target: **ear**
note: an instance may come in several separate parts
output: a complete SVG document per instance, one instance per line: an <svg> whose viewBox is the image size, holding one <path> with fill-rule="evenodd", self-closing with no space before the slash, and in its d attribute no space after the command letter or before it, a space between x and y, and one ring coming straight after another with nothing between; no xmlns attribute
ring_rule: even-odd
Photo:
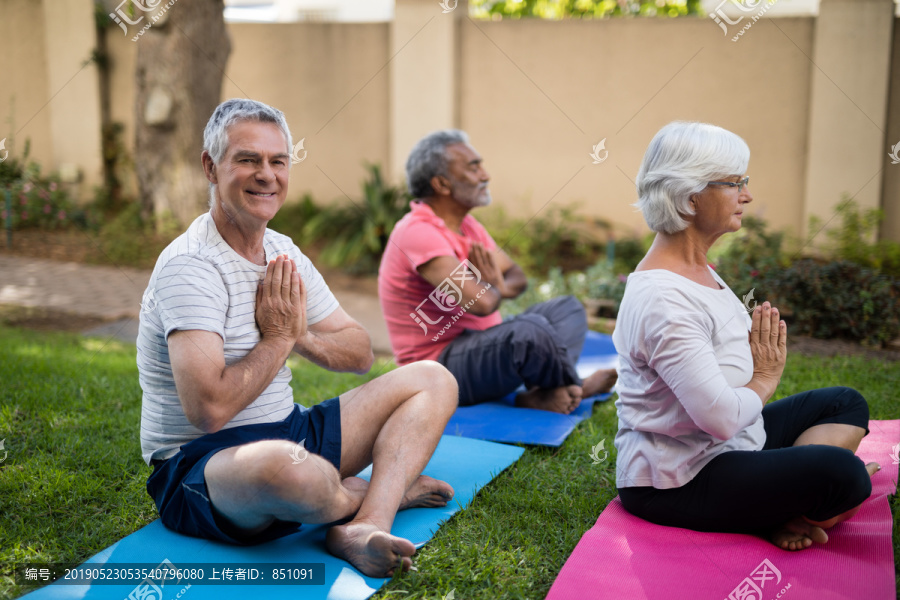
<svg viewBox="0 0 900 600"><path fill-rule="evenodd" d="M449 179L445 176L437 175L431 178L430 183L436 195L447 196L451 196L451 188Z"/></svg>
<svg viewBox="0 0 900 600"><path fill-rule="evenodd" d="M209 182L213 184L217 184L216 166L212 158L206 150L204 150L201 155L201 161L206 176Z"/></svg>

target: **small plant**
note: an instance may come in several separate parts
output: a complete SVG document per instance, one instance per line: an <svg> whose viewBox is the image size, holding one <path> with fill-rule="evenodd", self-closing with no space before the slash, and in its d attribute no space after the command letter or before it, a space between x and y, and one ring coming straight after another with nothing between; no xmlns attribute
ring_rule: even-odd
<svg viewBox="0 0 900 600"><path fill-rule="evenodd" d="M879 269L895 277L900 277L900 243L887 240L876 241L879 227L885 216L881 209L860 209L856 202L845 196L836 211L841 221L839 226L826 229L825 234L830 243L824 248L817 248L819 252L828 257L851 262L874 269ZM821 229L821 220L813 216L810 220L810 231L817 231Z"/></svg>
<svg viewBox="0 0 900 600"><path fill-rule="evenodd" d="M601 222L586 223L586 219L577 213L577 206L551 207L531 220L509 218L502 206L475 217L483 223L499 246L528 273L548 274L552 267L560 267L566 270L587 268L605 252L606 244L597 234L599 229L608 230L608 224Z"/></svg>
<svg viewBox="0 0 900 600"><path fill-rule="evenodd" d="M870 346L879 347L900 335L900 280L851 262L841 261L822 263L804 258L782 272L770 275L769 282L777 291L779 297L792 312L792 329L819 338L846 338L859 341Z"/></svg>
<svg viewBox="0 0 900 600"><path fill-rule="evenodd" d="M787 258L783 249L785 234L781 232L771 232L767 230L765 222L759 218L748 215L743 218L742 228L738 233L724 237L721 243L716 245L710 253L710 259L717 272L731 289L740 295L752 289L756 289L756 298L760 303L768 299L774 301L772 294L773 285L769 281L769 277L783 270L787 265Z"/></svg>
<svg viewBox="0 0 900 600"><path fill-rule="evenodd" d="M325 245L319 257L324 264L356 273L375 273L393 227L409 209L407 195L402 187L390 186L385 183L378 165L368 165L369 179L364 182L362 203L354 203L344 206L323 208L303 225L303 239L324 241Z"/></svg>
<svg viewBox="0 0 900 600"><path fill-rule="evenodd" d="M26 140L24 156L22 160L11 157L0 163L0 222L4 228L9 225L14 229L58 229L70 226L78 212L56 176L42 176L40 167L37 163L28 160L30 145ZM6 198L7 190L11 196L11 206L7 207Z"/></svg>

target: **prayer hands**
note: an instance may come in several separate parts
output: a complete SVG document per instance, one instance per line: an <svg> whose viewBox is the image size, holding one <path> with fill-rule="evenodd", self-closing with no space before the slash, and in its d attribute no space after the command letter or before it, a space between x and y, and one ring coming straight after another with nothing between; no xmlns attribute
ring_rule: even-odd
<svg viewBox="0 0 900 600"><path fill-rule="evenodd" d="M762 306L757 306L754 310L752 316L752 324L749 336L750 346L754 364L754 377L758 376L771 381L776 385L780 379L784 369L786 360L786 340L787 334L785 321L779 319L778 309L770 306L769 302L764 302Z"/></svg>
<svg viewBox="0 0 900 600"><path fill-rule="evenodd" d="M268 263L265 277L257 291L255 316L263 338L270 337L279 337L291 342L292 347L308 331L305 312L306 304L306 290L295 264L287 255L281 255Z"/></svg>
<svg viewBox="0 0 900 600"><path fill-rule="evenodd" d="M504 276L497 265L492 253L485 249L481 243L477 242L473 242L470 249L468 258L475 268L479 270L483 281L490 284L505 298L506 288Z"/></svg>

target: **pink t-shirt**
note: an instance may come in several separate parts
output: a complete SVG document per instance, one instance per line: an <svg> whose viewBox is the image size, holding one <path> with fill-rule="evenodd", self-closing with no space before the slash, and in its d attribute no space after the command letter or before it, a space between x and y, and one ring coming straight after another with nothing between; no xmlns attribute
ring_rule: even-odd
<svg viewBox="0 0 900 600"><path fill-rule="evenodd" d="M401 365L421 360L436 359L444 348L466 329L483 330L501 323L502 319L498 310L486 316L479 316L469 313L459 303L457 270L436 289L417 272L418 267L437 257L454 255L461 263L466 260L472 243L479 242L490 252L498 247L485 228L470 215L466 215L461 224L461 234L450 230L428 205L422 202L411 202L411 211L396 224L382 258L378 278L380 300L395 358Z"/></svg>

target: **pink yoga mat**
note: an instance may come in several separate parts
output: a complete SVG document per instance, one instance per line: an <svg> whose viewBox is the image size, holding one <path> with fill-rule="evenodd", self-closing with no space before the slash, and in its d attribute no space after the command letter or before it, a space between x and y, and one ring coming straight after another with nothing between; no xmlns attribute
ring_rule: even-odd
<svg viewBox="0 0 900 600"><path fill-rule="evenodd" d="M651 524L626 512L617 498L607 506L594 525L581 539L551 588L546 600L681 600L892 600L896 597L892 541L892 517L886 496L895 493L898 476L897 444L900 440L900 420L870 422L870 433L863 441L857 453L865 462L877 461L883 468L873 477L873 493L853 518L829 530L829 542L798 552L784 551L761 539L748 535L705 533Z"/></svg>

